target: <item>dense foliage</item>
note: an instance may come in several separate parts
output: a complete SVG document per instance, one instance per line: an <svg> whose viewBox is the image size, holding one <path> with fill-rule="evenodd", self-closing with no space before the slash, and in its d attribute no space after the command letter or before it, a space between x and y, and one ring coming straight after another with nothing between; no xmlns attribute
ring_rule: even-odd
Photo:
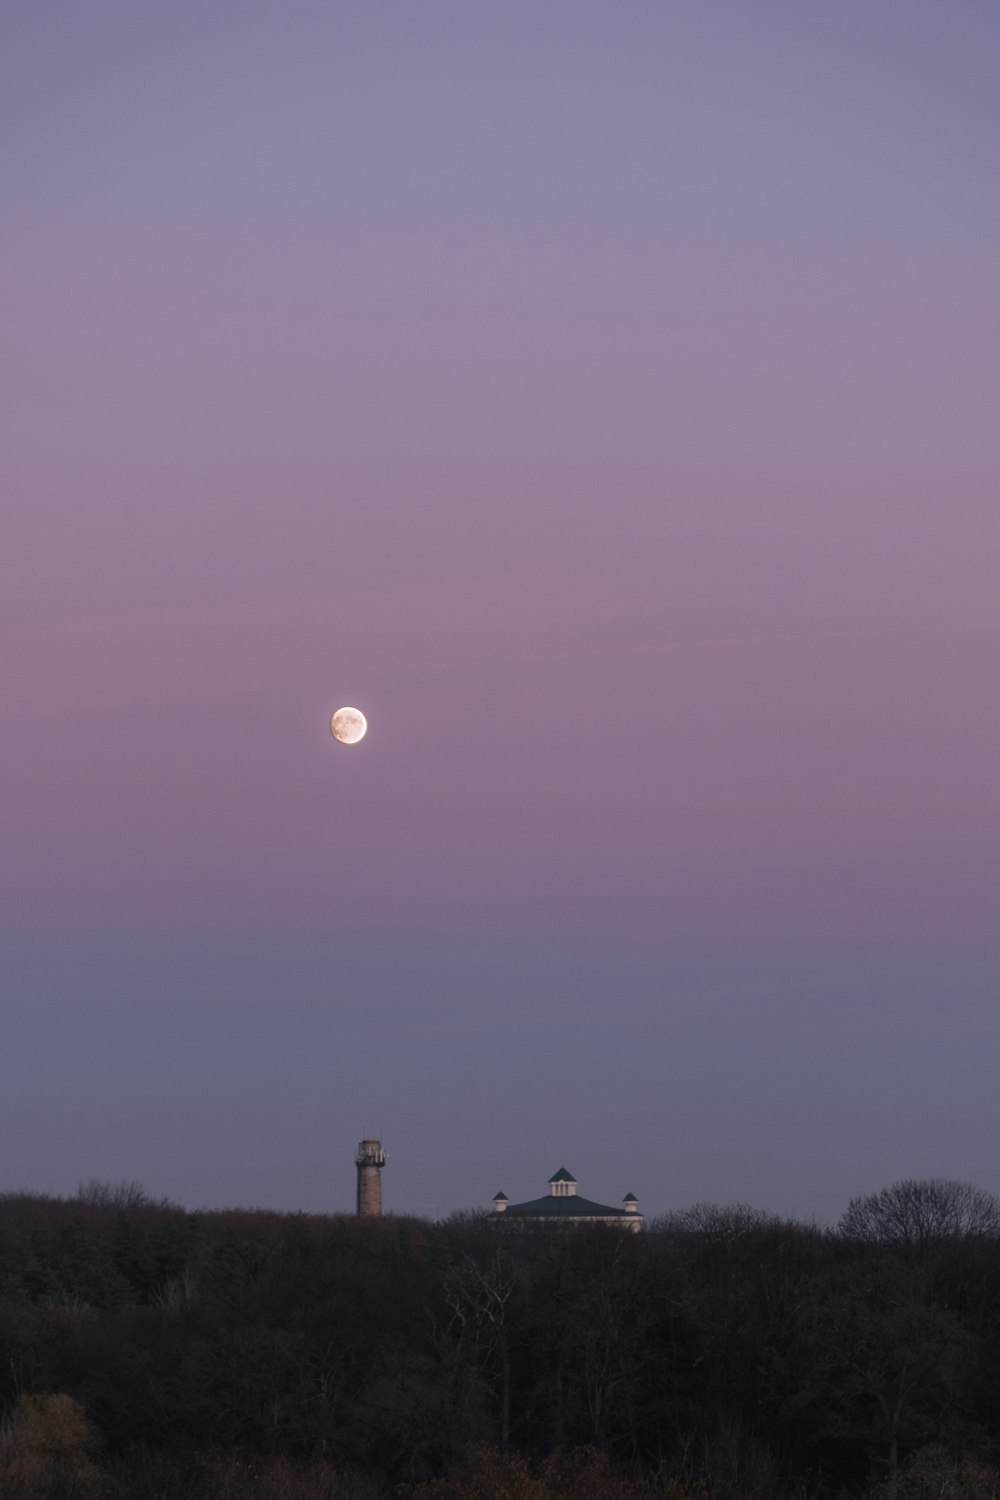
<svg viewBox="0 0 1000 1500"><path fill-rule="evenodd" d="M857 1200L836 1234L742 1210L689 1209L635 1236L605 1229L511 1233L468 1214L443 1224L250 1212L192 1213L91 1186L75 1201L6 1194L0 1201L0 1495L38 1500L105 1495L131 1500L310 1500L412 1495L423 1500L605 1500L817 1500L821 1497L984 1500L1000 1491L1000 1240L989 1222L959 1225L900 1238L891 1212L880 1234L876 1200Z"/></svg>

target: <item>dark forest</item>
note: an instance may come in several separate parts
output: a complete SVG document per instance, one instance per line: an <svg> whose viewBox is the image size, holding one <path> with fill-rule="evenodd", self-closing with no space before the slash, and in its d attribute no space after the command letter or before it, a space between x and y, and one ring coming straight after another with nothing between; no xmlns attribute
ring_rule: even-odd
<svg viewBox="0 0 1000 1500"><path fill-rule="evenodd" d="M852 1203L835 1230L823 1230L747 1209L700 1206L656 1220L635 1236L603 1228L510 1232L472 1212L439 1224L394 1216L375 1221L260 1211L192 1212L149 1200L137 1186L89 1184L73 1201L15 1192L0 1196L0 1494L7 1500L218 1500L384 1500L532 1500L576 1496L589 1500L980 1500L1000 1496L1000 1217L996 1200L967 1185L937 1181L903 1183Z"/></svg>

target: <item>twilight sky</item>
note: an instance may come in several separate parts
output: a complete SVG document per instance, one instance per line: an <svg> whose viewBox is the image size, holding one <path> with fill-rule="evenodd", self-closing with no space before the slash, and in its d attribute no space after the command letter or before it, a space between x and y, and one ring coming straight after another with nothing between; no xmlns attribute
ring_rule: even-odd
<svg viewBox="0 0 1000 1500"><path fill-rule="evenodd" d="M8 0L0 29L3 248L0 849L2 1181L69 1194L83 1177L132 1178L187 1204L350 1209L355 1141L383 1130L387 1205L419 1214L537 1194L562 1162L602 1202L634 1190L647 1213L707 1198L833 1220L852 1195L908 1175L964 1177L998 1192L1000 993L1000 224L997 0L496 0L147 0ZM326 724L341 702L363 707L371 727L362 747L335 746Z"/></svg>

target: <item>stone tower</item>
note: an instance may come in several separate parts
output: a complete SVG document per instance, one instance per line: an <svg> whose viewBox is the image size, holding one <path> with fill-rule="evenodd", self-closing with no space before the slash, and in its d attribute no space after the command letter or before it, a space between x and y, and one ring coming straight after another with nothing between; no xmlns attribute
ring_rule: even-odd
<svg viewBox="0 0 1000 1500"><path fill-rule="evenodd" d="M387 1159L380 1140L367 1139L359 1143L356 1157L357 1177L357 1215L364 1217L381 1217L381 1171Z"/></svg>

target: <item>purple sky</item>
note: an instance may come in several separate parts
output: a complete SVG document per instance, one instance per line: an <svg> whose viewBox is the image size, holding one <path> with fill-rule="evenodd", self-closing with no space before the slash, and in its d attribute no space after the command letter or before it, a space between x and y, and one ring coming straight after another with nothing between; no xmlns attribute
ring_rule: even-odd
<svg viewBox="0 0 1000 1500"><path fill-rule="evenodd" d="M4 957L0 1095L4 1185L72 1193L81 1177L132 1178L186 1203L350 1208L355 1141L383 1129L389 1206L423 1214L537 1192L562 1162L603 1202L633 1190L649 1213L706 1198L834 1219L851 1195L911 1174L967 1178L997 1192L1000 992L1000 225L997 0L683 0L503 0L502 4L345 0L9 0L0 51L4 221L2 420L0 911ZM340 703L363 707L371 727L362 747L335 746L326 723Z"/></svg>

